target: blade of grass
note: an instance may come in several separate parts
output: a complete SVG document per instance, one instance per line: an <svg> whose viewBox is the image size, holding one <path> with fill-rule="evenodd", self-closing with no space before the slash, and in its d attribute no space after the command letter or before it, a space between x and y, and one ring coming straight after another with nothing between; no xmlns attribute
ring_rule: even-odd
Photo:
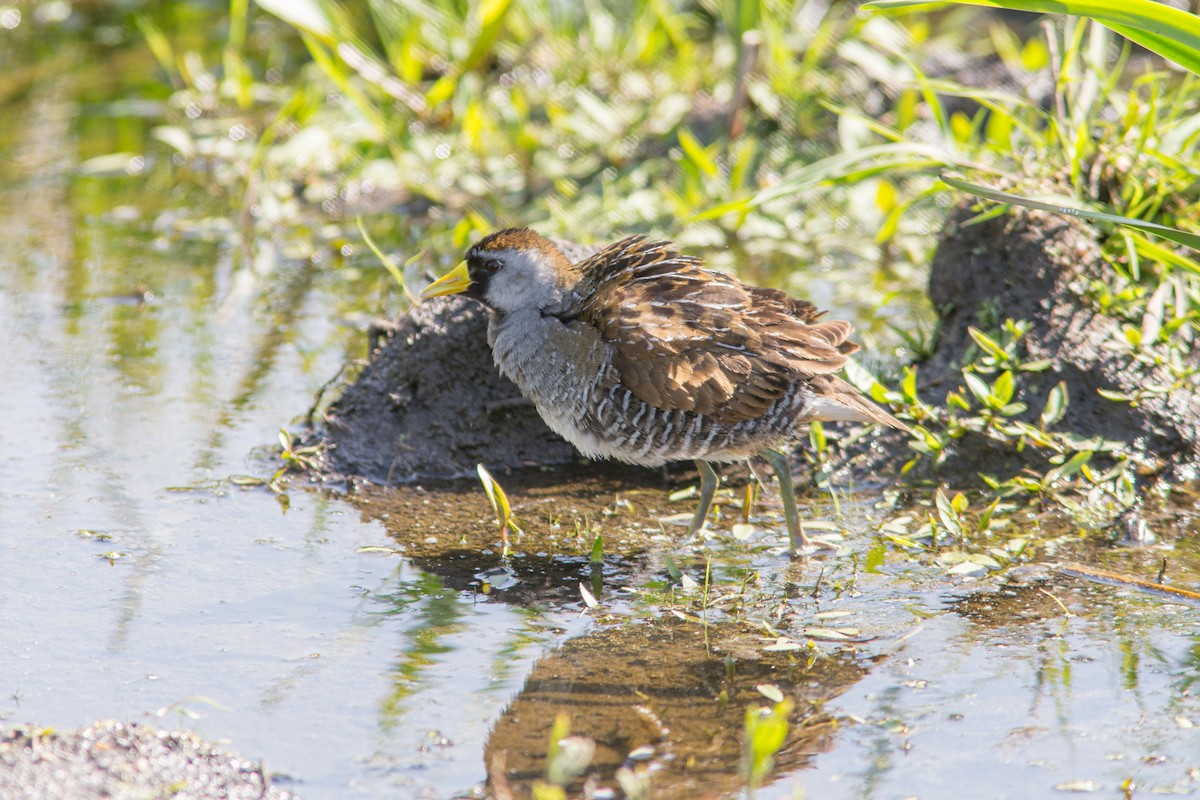
<svg viewBox="0 0 1200 800"><path fill-rule="evenodd" d="M967 162L958 159L942 148L907 142L872 146L849 152L837 154L812 163L790 173L774 184L745 199L721 204L699 212L691 221L699 221L716 218L728 213L745 213L772 201L802 192L823 183L837 181L852 175L861 178L864 172L868 175L883 171L894 171L898 169L923 169L933 166L967 166ZM880 161L865 168L861 165L874 159ZM982 165L975 165L971 168L988 169Z"/></svg>
<svg viewBox="0 0 1200 800"><path fill-rule="evenodd" d="M365 228L362 217L358 215L355 219L358 229L364 241L373 254L377 257L401 288L410 305L416 303L416 296L412 293L407 285L403 271L380 249Z"/></svg>
<svg viewBox="0 0 1200 800"><path fill-rule="evenodd" d="M333 39L333 29L329 19L321 3L310 0L255 0L260 7L291 25L329 42Z"/></svg>
<svg viewBox="0 0 1200 800"><path fill-rule="evenodd" d="M1051 14L1065 13L1089 18L1101 23L1131 40L1175 62L1194 73L1200 74L1200 17L1153 0L947 0L955 3ZM915 6L941 6L947 3L924 0L874 0L863 5L862 9L883 11Z"/></svg>
<svg viewBox="0 0 1200 800"><path fill-rule="evenodd" d="M1034 200L971 183L960 177L949 174L941 174L941 180L951 187L995 202L1012 204L1097 221L1113 223L1149 232L1200 252L1200 235L1190 233L1174 228L1138 219ZM1191 271L1199 271L1189 260L1183 259L1171 263L1187 262L1190 266L1183 266Z"/></svg>

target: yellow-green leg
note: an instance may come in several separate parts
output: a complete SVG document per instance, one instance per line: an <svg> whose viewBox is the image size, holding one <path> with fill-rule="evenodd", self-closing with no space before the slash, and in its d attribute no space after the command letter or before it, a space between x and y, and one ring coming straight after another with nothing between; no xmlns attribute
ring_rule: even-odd
<svg viewBox="0 0 1200 800"><path fill-rule="evenodd" d="M709 513L718 481L716 473L712 466L706 461L696 460L695 465L700 475L700 504L689 526L688 533L693 533L702 527Z"/></svg>
<svg viewBox="0 0 1200 800"><path fill-rule="evenodd" d="M807 547L810 543L802 528L796 504L794 488L789 460L785 455L775 450L764 450L761 454L770 464L776 474L780 488L781 498L783 502L791 549L793 553L797 547Z"/></svg>

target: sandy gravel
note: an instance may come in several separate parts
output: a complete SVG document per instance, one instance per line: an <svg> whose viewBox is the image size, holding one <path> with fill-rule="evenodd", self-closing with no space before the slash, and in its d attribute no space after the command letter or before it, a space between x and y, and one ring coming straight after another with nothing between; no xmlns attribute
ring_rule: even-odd
<svg viewBox="0 0 1200 800"><path fill-rule="evenodd" d="M229 754L189 732L161 731L132 723L100 721L74 732L44 732L32 726L17 726L0 733L0 800L89 800L93 798L113 798L117 800L148 800L152 798L171 798L175 800L288 800L296 795L271 785L260 764Z"/></svg>

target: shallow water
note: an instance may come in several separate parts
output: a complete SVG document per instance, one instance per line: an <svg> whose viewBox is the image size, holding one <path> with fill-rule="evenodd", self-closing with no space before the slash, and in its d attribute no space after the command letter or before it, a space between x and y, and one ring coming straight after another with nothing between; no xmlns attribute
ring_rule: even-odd
<svg viewBox="0 0 1200 800"><path fill-rule="evenodd" d="M1174 600L1061 576L1024 586L958 579L879 544L869 497L845 514L819 498L805 510L843 536L837 555L790 563L775 528L743 542L724 534L680 548L675 559L703 584L703 551L714 553L716 585L732 599L739 579L755 583L751 608L714 610L712 631L659 612L671 603L662 554L678 537L646 534L658 516L685 510L667 501L663 476L604 469L501 477L532 536L504 574L486 500L473 484L348 498L292 488L285 503L262 487L239 488L231 475L270 476L276 430L301 418L322 385L367 347L359 322L381 311L377 276L360 266L284 258L278 241L259 241L253 259L222 237L163 230L181 207L200 217L210 199L195 189L172 187L166 165L125 160L116 170L79 169L86 159L118 151L141 152L157 119L153 106L108 103L137 93L51 66L0 106L0 329L6 352L0 378L0 721L66 728L109 717L191 729L258 761L304 798L456 797L476 791L502 749L515 787L536 776L555 711L570 708L575 732L598 739L612 768L635 747L651 747L657 797L721 796L738 786L740 719L766 682L809 704L810 723L796 728L762 797L882 798L1037 797L1093 787L1103 797L1200 791L1200 609ZM816 661L765 652L764 622L796 637L824 611L862 631L856 645L821 643ZM1177 584L1200 587L1194 520L1175 546L1106 554L1110 567L1153 577L1159 557L1169 557ZM595 576L586 561L592 524L606 534L606 568ZM537 533L548 529L569 560L538 556ZM579 583L589 584L602 606L584 616Z"/></svg>
<svg viewBox="0 0 1200 800"><path fill-rule="evenodd" d="M0 374L0 599L0 719L65 729L107 717L194 729L266 764L308 797L397 796L397 787L433 786L435 796L470 787L484 776L478 754L488 727L542 647L556 642L561 626L549 619L463 595L394 557L357 550L389 542L382 526L363 522L352 507L317 493L293 491L285 508L267 489L240 489L224 480L244 472L267 476L277 465L257 457L349 357L365 353L365 336L329 312L370 309L370 300L355 300L356 276L274 258L270 242L252 265L219 243L166 241L153 228L166 197L152 175L97 177L78 173L80 160L129 140L141 147L154 120L80 103L83 76L47 71L0 114L6 170L0 183L0 326L6 352ZM458 668L465 652L472 668Z"/></svg>

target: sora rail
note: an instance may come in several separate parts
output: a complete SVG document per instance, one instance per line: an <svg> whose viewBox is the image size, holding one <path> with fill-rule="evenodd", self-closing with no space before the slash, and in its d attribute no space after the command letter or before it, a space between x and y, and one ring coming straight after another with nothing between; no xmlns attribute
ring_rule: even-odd
<svg viewBox="0 0 1200 800"><path fill-rule="evenodd" d="M678 253L670 243L633 235L574 264L554 243L526 227L493 232L469 249L464 263L426 288L422 298L463 292L491 309L488 336L496 365L533 402L546 424L589 457L614 459L646 467L693 459L701 477L700 504L688 530L698 530L708 515L718 478L710 462L731 462L762 454L778 475L792 549L810 545L798 516L788 459L776 448L800 437L811 420L875 422L907 431L907 427L835 374L859 346L847 340L852 325L842 320L821 321L818 308L777 290L745 285L733 277L704 269L699 259Z"/></svg>

